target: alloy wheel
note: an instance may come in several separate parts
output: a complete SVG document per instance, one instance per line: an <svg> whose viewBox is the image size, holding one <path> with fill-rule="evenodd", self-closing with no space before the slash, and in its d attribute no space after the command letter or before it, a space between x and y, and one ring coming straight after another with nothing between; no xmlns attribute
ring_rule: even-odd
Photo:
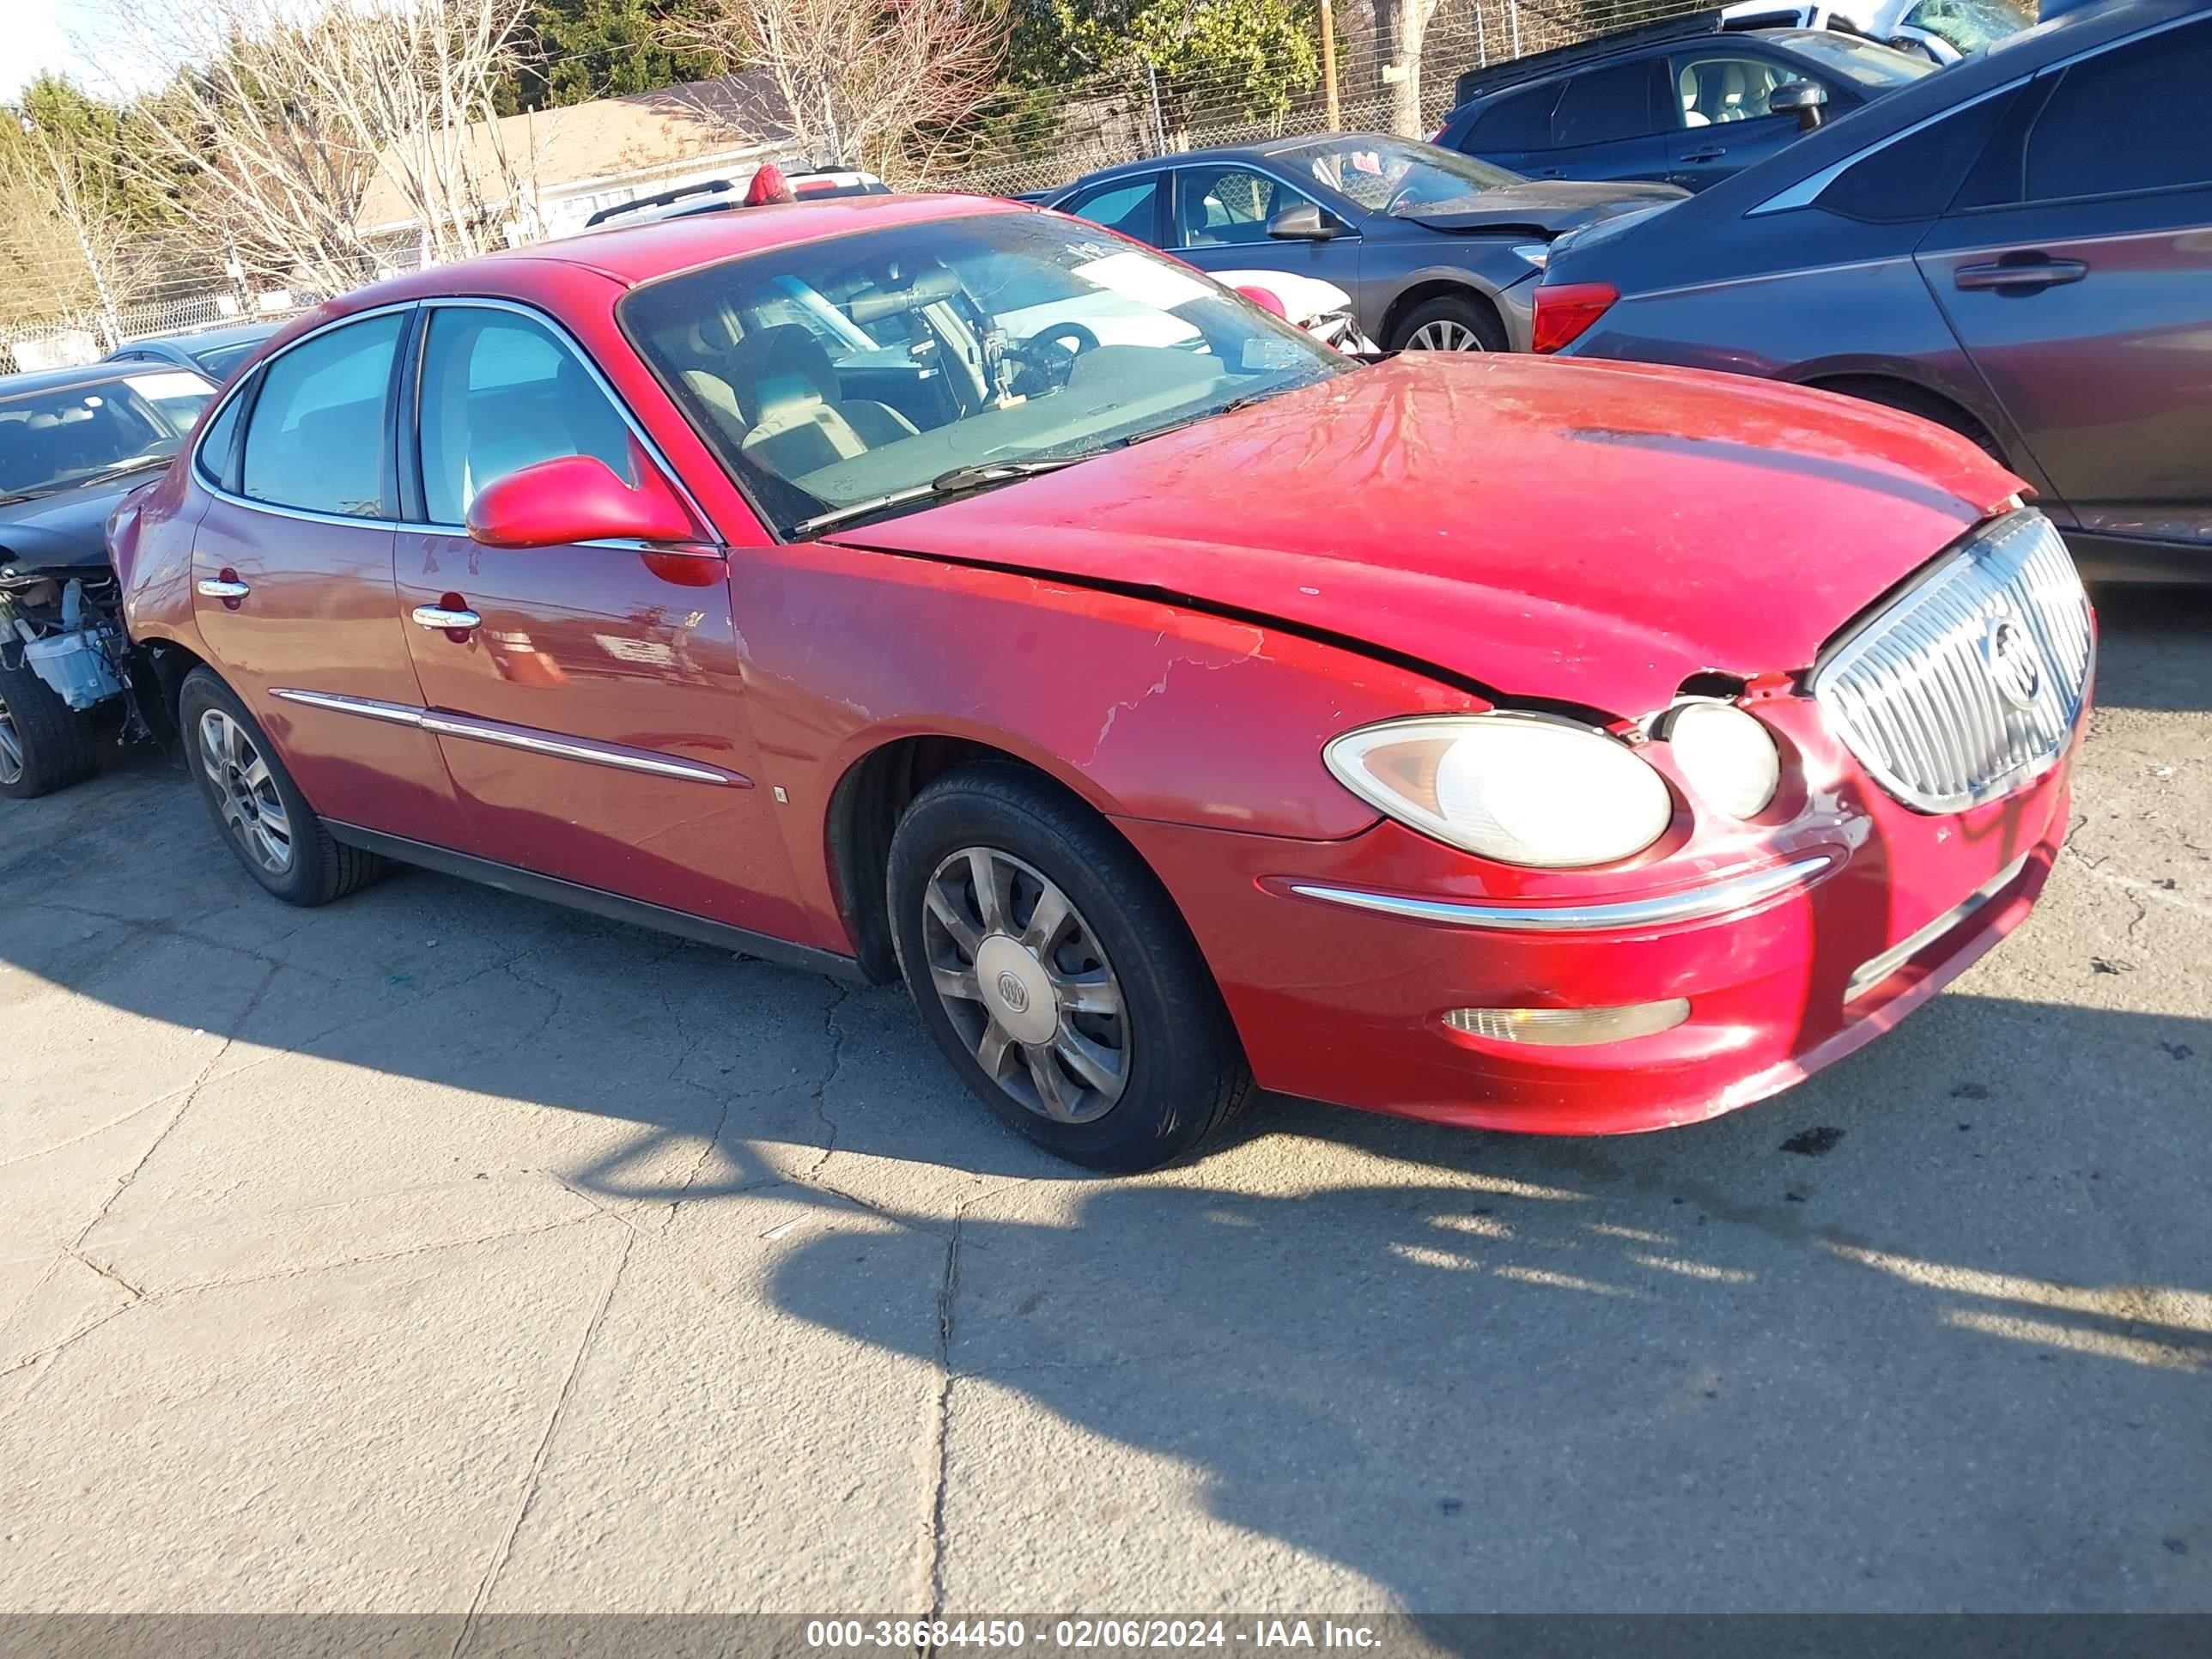
<svg viewBox="0 0 2212 1659"><path fill-rule="evenodd" d="M1405 349L1481 352L1486 349L1480 335L1466 324L1447 318L1437 318L1416 329L1407 338Z"/></svg>
<svg viewBox="0 0 2212 1659"><path fill-rule="evenodd" d="M1060 887L1028 863L994 848L971 847L956 851L939 864L924 891L923 936L931 979L947 1015L988 1076L1028 1111L1061 1123L1090 1123L1112 1109L1128 1083L1131 1045L1121 988L1095 933Z"/></svg>
<svg viewBox="0 0 2212 1659"><path fill-rule="evenodd" d="M294 854L292 826L270 769L242 723L219 708L203 711L198 724L201 765L215 788L225 827L248 858L271 875L283 876L290 867Z"/></svg>
<svg viewBox="0 0 2212 1659"><path fill-rule="evenodd" d="M21 778L24 768L24 757L21 738L4 698L0 698L0 785L14 784Z"/></svg>

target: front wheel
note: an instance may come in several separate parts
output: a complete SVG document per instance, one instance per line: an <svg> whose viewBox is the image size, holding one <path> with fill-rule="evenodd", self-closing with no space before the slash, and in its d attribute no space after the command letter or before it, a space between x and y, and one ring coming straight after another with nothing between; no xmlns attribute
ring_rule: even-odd
<svg viewBox="0 0 2212 1659"><path fill-rule="evenodd" d="M1471 352L1498 352L1508 346L1496 315L1472 299L1444 296L1422 302L1398 321L1389 343L1391 349Z"/></svg>
<svg viewBox="0 0 2212 1659"><path fill-rule="evenodd" d="M97 770L94 727L86 715L73 709L27 665L15 668L0 667L0 797L35 799L80 781Z"/></svg>
<svg viewBox="0 0 2212 1659"><path fill-rule="evenodd" d="M1152 872L1101 818L1049 785L1010 765L964 767L925 788L902 818L891 847L887 887L898 958L909 990L934 1039L973 1090L1004 1121L1053 1153L1092 1169L1124 1173L1154 1168L1189 1152L1217 1132L1253 1092L1250 1075L1220 994L1178 911Z"/></svg>

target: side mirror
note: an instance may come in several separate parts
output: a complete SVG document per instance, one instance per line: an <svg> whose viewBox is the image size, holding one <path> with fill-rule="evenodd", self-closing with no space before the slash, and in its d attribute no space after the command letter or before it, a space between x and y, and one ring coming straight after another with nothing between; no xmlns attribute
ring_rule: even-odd
<svg viewBox="0 0 2212 1659"><path fill-rule="evenodd" d="M1767 100L1768 113L1777 114L1794 112L1797 116L1801 131L1809 132L1820 125L1827 97L1825 88L1814 82L1802 79L1786 82L1772 90Z"/></svg>
<svg viewBox="0 0 2212 1659"><path fill-rule="evenodd" d="M1342 228L1340 222L1313 203L1303 203L1283 209L1267 223L1267 234L1273 239L1324 241L1339 234Z"/></svg>
<svg viewBox="0 0 2212 1659"><path fill-rule="evenodd" d="M696 540L702 532L671 484L639 457L641 483L636 489L626 485L602 460L586 455L546 459L498 478L478 493L467 511L467 527L471 538L488 546L524 549L610 539L663 543Z"/></svg>

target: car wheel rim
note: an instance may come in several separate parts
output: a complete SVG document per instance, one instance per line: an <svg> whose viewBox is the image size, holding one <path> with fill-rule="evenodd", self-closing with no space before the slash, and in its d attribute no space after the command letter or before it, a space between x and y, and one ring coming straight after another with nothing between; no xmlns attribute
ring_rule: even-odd
<svg viewBox="0 0 2212 1659"><path fill-rule="evenodd" d="M294 856L293 836L288 814L269 766L240 722L218 709L204 711L198 724L200 763L215 791L226 830L246 855L270 875L282 876L290 869Z"/></svg>
<svg viewBox="0 0 2212 1659"><path fill-rule="evenodd" d="M14 784L22 776L24 763L21 741L4 699L0 699L0 784Z"/></svg>
<svg viewBox="0 0 2212 1659"><path fill-rule="evenodd" d="M1474 329L1462 323L1447 319L1439 319L1425 324L1415 330L1407 341L1407 349L1448 351L1481 351L1486 349L1482 340Z"/></svg>
<svg viewBox="0 0 2212 1659"><path fill-rule="evenodd" d="M1058 885L1027 863L994 848L969 848L953 853L937 867L925 890L922 928L927 969L940 1004L986 1073L1024 1109L1056 1122L1079 1124L1097 1120L1113 1109L1127 1085L1131 1044L1121 987L1094 931Z"/></svg>

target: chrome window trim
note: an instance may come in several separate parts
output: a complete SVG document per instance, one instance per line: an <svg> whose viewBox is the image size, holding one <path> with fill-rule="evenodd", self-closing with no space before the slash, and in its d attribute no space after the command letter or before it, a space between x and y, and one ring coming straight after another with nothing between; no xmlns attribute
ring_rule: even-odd
<svg viewBox="0 0 2212 1659"><path fill-rule="evenodd" d="M1471 928L1514 932L1565 933L1626 930L1713 918L1748 908L1810 881L1838 862L1833 855L1822 853L1708 885L1656 897L1570 906L1497 905L1423 898L1315 884L1292 883L1289 890L1301 896L1408 919Z"/></svg>
<svg viewBox="0 0 2212 1659"><path fill-rule="evenodd" d="M1900 142L1994 98L2012 94L2035 77L2033 74L2003 83L1896 131L1813 174L1745 211L1745 219L1810 206L1843 173Z"/></svg>
<svg viewBox="0 0 2212 1659"><path fill-rule="evenodd" d="M425 312L460 307L508 312L543 326L586 373L649 458L676 489L708 536L719 539L718 529L640 419L565 325L542 310L519 301L488 296L438 295L423 297L418 303ZM422 441L418 409L409 412L405 425L419 454ZM426 501L424 520L410 527L428 530L459 530L465 534L466 526L428 520ZM432 343L427 322L416 374L416 389L421 386L422 363Z"/></svg>
<svg viewBox="0 0 2212 1659"><path fill-rule="evenodd" d="M2038 79L2061 73L2084 60L2204 21L2201 11L2174 17L2155 27L2106 40L2033 69L1970 99L1929 115L1872 143L1745 211L1746 218L1805 207L1847 167L1952 115L1996 96L2015 91Z"/></svg>
<svg viewBox="0 0 2212 1659"><path fill-rule="evenodd" d="M722 787L752 788L751 778L702 763L679 760L653 751L414 706L293 688L272 688L270 695L278 699L334 712L418 729L435 735L483 742L554 757Z"/></svg>

